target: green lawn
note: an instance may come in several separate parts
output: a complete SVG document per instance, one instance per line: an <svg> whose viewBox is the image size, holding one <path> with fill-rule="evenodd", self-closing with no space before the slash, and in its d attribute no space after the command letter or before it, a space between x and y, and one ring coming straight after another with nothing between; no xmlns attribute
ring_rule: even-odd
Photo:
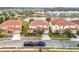
<svg viewBox="0 0 79 59"><path fill-rule="evenodd" d="M25 52L23 51L30 52L79 52L79 48L59 48L47 47L17 47L19 48L13 47L2 47L1 49L0 47L0 52L5 51L6 52L10 51L11 52ZM28 49L29 49L29 50L28 51ZM30 50L31 49L33 50Z"/></svg>
<svg viewBox="0 0 79 59"><path fill-rule="evenodd" d="M42 37L42 34L33 34L29 33L25 36L28 37Z"/></svg>
<svg viewBox="0 0 79 59"><path fill-rule="evenodd" d="M68 36L65 34L60 35L58 34L51 34L50 37L56 39L68 39Z"/></svg>

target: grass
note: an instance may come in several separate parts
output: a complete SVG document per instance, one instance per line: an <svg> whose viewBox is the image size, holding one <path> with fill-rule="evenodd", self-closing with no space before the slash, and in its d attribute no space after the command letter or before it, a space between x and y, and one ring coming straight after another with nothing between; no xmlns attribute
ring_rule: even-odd
<svg viewBox="0 0 79 59"><path fill-rule="evenodd" d="M15 52L21 52L19 51L24 52L24 51L29 52L58 52L63 51L61 52L66 51L66 52L69 51L67 52L72 51L74 52L75 51L79 51L79 48L59 48L47 47L19 47L21 48L17 47L19 48L13 47L2 47L4 48L0 48L0 51L8 51L6 52L10 51ZM31 50L30 51L30 49L31 49Z"/></svg>
<svg viewBox="0 0 79 59"><path fill-rule="evenodd" d="M54 33L50 35L51 38L58 39L63 39L61 40L65 39L65 40L69 38L66 34L58 35L60 34L54 34Z"/></svg>
<svg viewBox="0 0 79 59"><path fill-rule="evenodd" d="M26 29L28 29L29 23L30 22L24 21L23 22L22 26Z"/></svg>
<svg viewBox="0 0 79 59"><path fill-rule="evenodd" d="M77 31L77 35L79 36L79 31Z"/></svg>
<svg viewBox="0 0 79 59"><path fill-rule="evenodd" d="M42 34L34 34L36 35L32 34L27 34L26 37L42 37Z"/></svg>

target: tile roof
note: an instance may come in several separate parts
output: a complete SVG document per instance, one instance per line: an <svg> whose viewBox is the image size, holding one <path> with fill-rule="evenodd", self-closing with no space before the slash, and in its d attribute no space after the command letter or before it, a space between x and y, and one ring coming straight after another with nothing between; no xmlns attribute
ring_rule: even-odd
<svg viewBox="0 0 79 59"><path fill-rule="evenodd" d="M67 28L64 30L79 30L78 28Z"/></svg>
<svg viewBox="0 0 79 59"><path fill-rule="evenodd" d="M77 25L75 23L65 20L61 18L53 18L55 19L51 19L51 21L50 21L52 25L64 26L69 25Z"/></svg>
<svg viewBox="0 0 79 59"><path fill-rule="evenodd" d="M48 25L48 22L44 20L34 20L30 22L32 23L28 24L34 26L37 25Z"/></svg>
<svg viewBox="0 0 79 59"><path fill-rule="evenodd" d="M72 20L71 22L75 23L75 24L79 25L79 20Z"/></svg>
<svg viewBox="0 0 79 59"><path fill-rule="evenodd" d="M22 21L20 20L10 19L6 21L1 24L0 23L0 27L10 27L18 25L21 25L22 23Z"/></svg>

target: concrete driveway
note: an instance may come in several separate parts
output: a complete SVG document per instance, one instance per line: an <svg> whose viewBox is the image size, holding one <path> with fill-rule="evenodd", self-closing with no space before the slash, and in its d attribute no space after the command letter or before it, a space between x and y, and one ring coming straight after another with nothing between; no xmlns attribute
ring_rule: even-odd
<svg viewBox="0 0 79 59"><path fill-rule="evenodd" d="M42 36L42 40L51 40L51 39L48 34L43 34Z"/></svg>
<svg viewBox="0 0 79 59"><path fill-rule="evenodd" d="M49 30L47 30L43 33L42 38L42 40L51 40L51 37L50 39L48 32L49 34Z"/></svg>
<svg viewBox="0 0 79 59"><path fill-rule="evenodd" d="M69 40L74 41L79 41L79 36L77 35L76 34L77 38L72 38Z"/></svg>
<svg viewBox="0 0 79 59"><path fill-rule="evenodd" d="M21 40L21 38L20 33L14 33L12 39L10 40Z"/></svg>

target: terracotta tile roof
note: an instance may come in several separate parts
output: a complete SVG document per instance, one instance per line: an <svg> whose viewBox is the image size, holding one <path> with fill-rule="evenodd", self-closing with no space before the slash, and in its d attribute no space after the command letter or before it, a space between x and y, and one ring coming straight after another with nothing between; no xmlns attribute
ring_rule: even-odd
<svg viewBox="0 0 79 59"><path fill-rule="evenodd" d="M72 20L71 22L75 23L75 24L79 25L79 20Z"/></svg>
<svg viewBox="0 0 79 59"><path fill-rule="evenodd" d="M61 18L53 18L55 19L51 19L51 21L50 21L52 25L64 26L69 25L77 25L75 23L65 20Z"/></svg>
<svg viewBox="0 0 79 59"><path fill-rule="evenodd" d="M21 22L23 21L19 20L10 19L6 21L1 24L0 23L0 27L10 27L18 25L21 25L23 23Z"/></svg>
<svg viewBox="0 0 79 59"><path fill-rule="evenodd" d="M28 24L34 26L39 25L48 25L48 22L44 20L34 20L30 22L32 23Z"/></svg>
<svg viewBox="0 0 79 59"><path fill-rule="evenodd" d="M12 30L17 31L19 30L20 31L23 29L19 28L15 28Z"/></svg>
<svg viewBox="0 0 79 59"><path fill-rule="evenodd" d="M79 30L78 28L67 28L64 30Z"/></svg>

